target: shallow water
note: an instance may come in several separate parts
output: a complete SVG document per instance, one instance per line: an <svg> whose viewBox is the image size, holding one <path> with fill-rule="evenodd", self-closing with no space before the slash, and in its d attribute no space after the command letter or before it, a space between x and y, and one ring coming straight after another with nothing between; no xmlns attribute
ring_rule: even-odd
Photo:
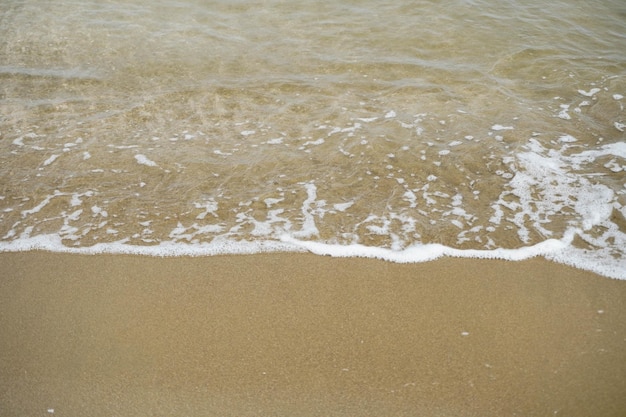
<svg viewBox="0 0 626 417"><path fill-rule="evenodd" d="M616 278L626 278L626 52L626 4L620 0L538 2L436 1L402 5L391 1L153 1L6 1L0 13L0 250L44 249L165 254L202 254L306 249L335 255L374 256L405 262L443 255L516 258L540 255Z"/></svg>

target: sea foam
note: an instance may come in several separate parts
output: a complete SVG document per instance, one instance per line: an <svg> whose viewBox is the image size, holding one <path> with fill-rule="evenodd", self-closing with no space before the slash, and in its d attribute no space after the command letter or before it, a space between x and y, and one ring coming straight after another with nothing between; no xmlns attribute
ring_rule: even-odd
<svg viewBox="0 0 626 417"><path fill-rule="evenodd" d="M101 243L88 247L69 247L65 245L59 235L39 235L7 242L0 242L0 252L15 252L39 250L54 252L89 255L106 254L121 254L163 257L233 255L286 252L309 252L317 255L344 258L351 257L375 259L397 263L418 263L436 260L445 257L476 259L495 259L511 261L520 261L536 257L543 257L549 260L586 270L615 279L626 279L626 272L623 261L599 262L598 254L572 247L571 243L577 231L572 229L561 239L549 239L533 245L514 249L497 248L490 250L462 250L438 244L415 244L401 250L395 250L358 244L345 245L331 244L301 240L285 234L280 241L270 240L238 241L217 239L213 242L192 244L165 242L150 246L139 246L129 244L123 240L107 243Z"/></svg>

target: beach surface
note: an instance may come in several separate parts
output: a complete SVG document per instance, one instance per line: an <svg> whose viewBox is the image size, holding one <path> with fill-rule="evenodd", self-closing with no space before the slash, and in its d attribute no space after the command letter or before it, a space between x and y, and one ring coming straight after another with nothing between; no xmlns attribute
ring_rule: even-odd
<svg viewBox="0 0 626 417"><path fill-rule="evenodd" d="M420 264L401 264L353 258L341 259L304 254L268 254L187 258L161 258L115 255L76 255L40 252L0 253L0 416L529 416L626 416L626 283L538 259L516 262L488 260L446 259Z"/></svg>

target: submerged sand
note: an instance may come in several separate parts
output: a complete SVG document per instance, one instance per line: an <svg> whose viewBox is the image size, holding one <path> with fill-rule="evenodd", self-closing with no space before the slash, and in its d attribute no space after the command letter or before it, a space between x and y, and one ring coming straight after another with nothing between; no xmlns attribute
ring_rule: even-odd
<svg viewBox="0 0 626 417"><path fill-rule="evenodd" d="M4 416L559 416L626 416L626 282L613 280L539 259L518 262L447 259L427 263L404 265L361 259L338 259L305 254L270 254L169 259L115 255L90 256L33 252L0 254L0 414Z"/></svg>

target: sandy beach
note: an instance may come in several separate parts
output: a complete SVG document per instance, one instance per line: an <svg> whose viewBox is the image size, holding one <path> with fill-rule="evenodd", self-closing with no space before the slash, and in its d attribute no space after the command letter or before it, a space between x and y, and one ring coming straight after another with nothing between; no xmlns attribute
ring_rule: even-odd
<svg viewBox="0 0 626 417"><path fill-rule="evenodd" d="M448 259L428 263L405 265L362 259L340 259L303 254L268 254L195 258L159 258L113 255L74 255L33 252L0 253L0 416L510 416L622 416L626 414L626 282L613 280L538 259L520 262Z"/></svg>

